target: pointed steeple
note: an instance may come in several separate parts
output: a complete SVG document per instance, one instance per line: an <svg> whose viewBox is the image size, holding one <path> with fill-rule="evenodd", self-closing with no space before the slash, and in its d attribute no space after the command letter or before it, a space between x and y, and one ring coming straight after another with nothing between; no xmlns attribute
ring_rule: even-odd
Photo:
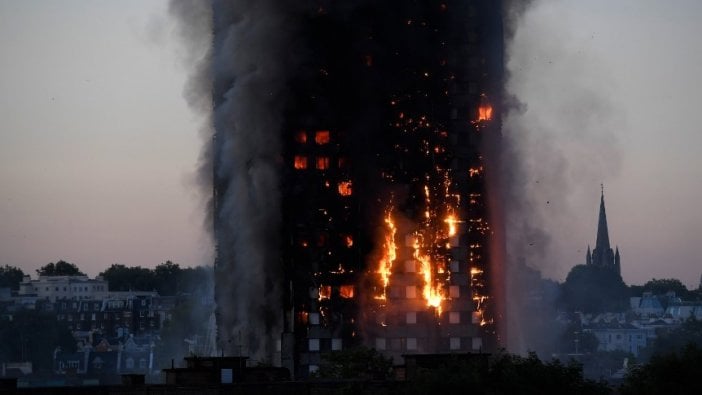
<svg viewBox="0 0 702 395"><path fill-rule="evenodd" d="M588 265L592 264L592 258L591 253L590 246L588 243L588 246L586 256L586 265Z"/></svg>
<svg viewBox="0 0 702 395"><path fill-rule="evenodd" d="M609 240L607 223L605 207L603 189L603 185L601 185L602 190L600 207L597 233L596 240L595 250L605 252L603 251L608 251L611 249Z"/></svg>

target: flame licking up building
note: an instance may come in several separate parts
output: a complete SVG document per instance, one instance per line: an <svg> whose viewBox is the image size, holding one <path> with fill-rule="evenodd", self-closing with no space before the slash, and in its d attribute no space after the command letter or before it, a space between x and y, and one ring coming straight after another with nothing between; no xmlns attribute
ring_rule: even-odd
<svg viewBox="0 0 702 395"><path fill-rule="evenodd" d="M393 264L397 257L397 247L395 241L396 227L392 217L392 206L387 211L384 220L385 228L384 232L383 255L380 260L377 271L380 277L382 292L374 297L383 301L387 300L387 288L390 280Z"/></svg>

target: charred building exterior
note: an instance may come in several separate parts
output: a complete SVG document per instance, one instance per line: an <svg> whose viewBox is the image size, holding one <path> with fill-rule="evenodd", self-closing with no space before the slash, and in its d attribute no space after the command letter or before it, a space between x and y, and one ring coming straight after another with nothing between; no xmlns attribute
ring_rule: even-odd
<svg viewBox="0 0 702 395"><path fill-rule="evenodd" d="M280 247L275 263L281 276L270 287L280 293L283 336L277 350L283 362L298 378L316 370L324 353L364 344L401 360L402 354L464 352L494 349L498 342L495 320L500 315L493 302L492 274L499 263L491 255L496 230L491 221L496 206L488 194L488 180L496 171L489 155L499 142L502 77L502 10L499 0L415 0L386 4L370 1L338 2L317 0L302 16L297 50L303 60L292 64L281 134L280 185L280 232L272 236L270 248ZM217 270L223 274L234 264L229 256L218 253ZM215 175L215 207L228 186ZM217 237L218 246L229 241Z"/></svg>

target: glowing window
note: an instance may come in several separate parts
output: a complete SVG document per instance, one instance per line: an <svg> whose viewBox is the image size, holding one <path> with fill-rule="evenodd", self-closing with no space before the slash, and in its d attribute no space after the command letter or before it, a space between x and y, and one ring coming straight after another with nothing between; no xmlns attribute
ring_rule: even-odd
<svg viewBox="0 0 702 395"><path fill-rule="evenodd" d="M451 285L449 288L449 296L452 298L456 298L460 297L460 290L459 286L455 285Z"/></svg>
<svg viewBox="0 0 702 395"><path fill-rule="evenodd" d="M315 141L318 145L322 145L327 144L330 142L330 132L327 130L320 130L315 132Z"/></svg>
<svg viewBox="0 0 702 395"><path fill-rule="evenodd" d="M415 312L407 312L406 315L406 323L409 324L416 324L417 322L417 313Z"/></svg>
<svg viewBox="0 0 702 395"><path fill-rule="evenodd" d="M492 119L492 107L489 105L481 105L478 109L478 121L488 121Z"/></svg>
<svg viewBox="0 0 702 395"><path fill-rule="evenodd" d="M294 168L298 170L307 169L308 165L308 160L306 156L302 156L298 155L294 157Z"/></svg>
<svg viewBox="0 0 702 395"><path fill-rule="evenodd" d="M449 312L449 323L452 324L459 324L460 322L460 313L458 312Z"/></svg>
<svg viewBox="0 0 702 395"><path fill-rule="evenodd" d="M350 196L352 193L352 185L351 181L343 181L338 183L338 193L342 196Z"/></svg>
<svg viewBox="0 0 702 395"><path fill-rule="evenodd" d="M347 248L351 248L353 245L353 237L350 235L345 235L344 238L344 243Z"/></svg>
<svg viewBox="0 0 702 395"><path fill-rule="evenodd" d="M316 160L316 169L321 170L325 170L329 168L330 162L329 157L317 157Z"/></svg>
<svg viewBox="0 0 702 395"><path fill-rule="evenodd" d="M295 141L299 143L303 144L307 142L307 135L306 131L303 130L296 133L295 137Z"/></svg>
<svg viewBox="0 0 702 395"><path fill-rule="evenodd" d="M339 296L342 298L349 299L354 297L354 286L352 285L342 285L339 290Z"/></svg>
<svg viewBox="0 0 702 395"><path fill-rule="evenodd" d="M319 287L319 300L328 299L331 297L331 286L327 286L323 285Z"/></svg>
<svg viewBox="0 0 702 395"><path fill-rule="evenodd" d="M411 299L416 298L416 287L414 286L406 286L406 298Z"/></svg>

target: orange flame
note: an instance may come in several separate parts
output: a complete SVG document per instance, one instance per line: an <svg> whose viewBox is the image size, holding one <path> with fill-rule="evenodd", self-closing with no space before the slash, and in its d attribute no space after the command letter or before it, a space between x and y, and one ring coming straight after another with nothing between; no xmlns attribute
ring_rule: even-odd
<svg viewBox="0 0 702 395"><path fill-rule="evenodd" d="M296 142L303 144L306 143L307 139L307 135L306 131L302 130L295 135L295 138Z"/></svg>
<svg viewBox="0 0 702 395"><path fill-rule="evenodd" d="M329 161L330 163L329 157L320 156L322 157L316 157L316 169L321 170L325 170L329 168ZM306 165L306 158L305 160L305 167Z"/></svg>
<svg viewBox="0 0 702 395"><path fill-rule="evenodd" d="M434 284L431 258L421 252L421 235L415 235L413 256L416 261L419 262L419 273L422 278L424 283L423 288L422 295L426 302L428 307L435 307L437 315L440 315L442 311L442 301L446 298L441 284Z"/></svg>
<svg viewBox="0 0 702 395"><path fill-rule="evenodd" d="M339 291L339 295L341 298L350 299L354 297L354 286L352 285L341 285Z"/></svg>
<svg viewBox="0 0 702 395"><path fill-rule="evenodd" d="M331 286L327 285L323 285L319 287L319 300L330 299L331 297L332 290Z"/></svg>
<svg viewBox="0 0 702 395"><path fill-rule="evenodd" d="M308 164L308 161L306 156L301 156L299 155L294 157L294 168L298 170L302 170L307 168Z"/></svg>
<svg viewBox="0 0 702 395"><path fill-rule="evenodd" d="M329 130L320 130L315 132L315 140L316 144L321 145L328 144L330 141L330 134Z"/></svg>
<svg viewBox="0 0 702 395"><path fill-rule="evenodd" d="M457 230L456 225L458 221L455 216L455 215L451 214L444 220L448 225L448 236L451 237L455 236Z"/></svg>
<svg viewBox="0 0 702 395"><path fill-rule="evenodd" d="M379 262L379 266L377 271L380 275L383 287L383 290L381 295L376 296L376 299L385 300L388 298L386 292L389 284L392 266L397 256L397 247L395 241L395 236L397 230L391 215L392 209L389 209L384 220L386 227L386 231L383 256Z"/></svg>
<svg viewBox="0 0 702 395"><path fill-rule="evenodd" d="M488 121L492 119L492 106L488 104L484 105L481 105L478 109L478 121Z"/></svg>
<svg viewBox="0 0 702 395"><path fill-rule="evenodd" d="M338 193L342 196L350 196L352 193L352 182L350 181L343 181L338 183Z"/></svg>

